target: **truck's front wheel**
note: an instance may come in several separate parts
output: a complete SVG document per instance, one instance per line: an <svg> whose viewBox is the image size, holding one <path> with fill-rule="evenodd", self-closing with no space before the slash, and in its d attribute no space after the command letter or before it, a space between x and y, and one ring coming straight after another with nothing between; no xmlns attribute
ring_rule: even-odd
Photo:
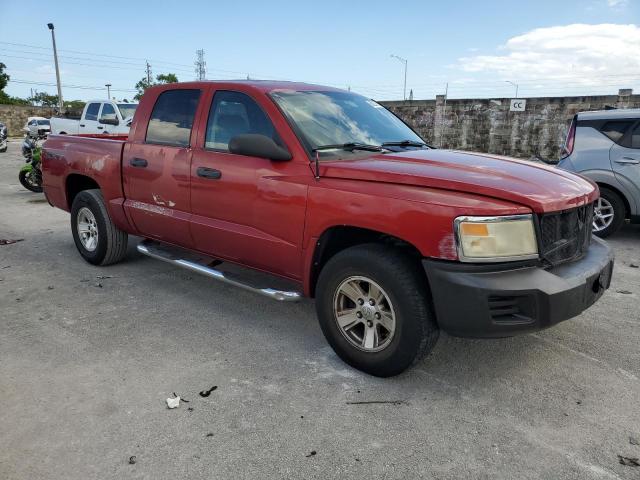
<svg viewBox="0 0 640 480"><path fill-rule="evenodd" d="M114 225L109 216L106 207L101 191L97 189L81 191L73 201L71 211L71 227L74 241L79 252L86 261L95 265L106 265L118 262L126 255L128 235Z"/></svg>
<svg viewBox="0 0 640 480"><path fill-rule="evenodd" d="M321 271L316 290L316 307L321 327L327 340L336 352L346 363L369 374L386 377L398 374L421 359L435 346L439 333L431 305L427 281L415 260L399 251L382 245L372 244L348 248L332 257Z"/></svg>

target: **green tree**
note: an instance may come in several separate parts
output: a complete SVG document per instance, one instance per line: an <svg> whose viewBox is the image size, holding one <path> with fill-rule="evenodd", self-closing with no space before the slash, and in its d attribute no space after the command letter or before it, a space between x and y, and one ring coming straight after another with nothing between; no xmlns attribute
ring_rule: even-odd
<svg viewBox="0 0 640 480"><path fill-rule="evenodd" d="M32 103L47 107L56 107L59 103L58 99L58 95L52 95L45 92L39 92L28 99Z"/></svg>
<svg viewBox="0 0 640 480"><path fill-rule="evenodd" d="M149 82L145 76L140 81L136 83L135 87L138 92L134 97L135 100L140 100L140 99L146 91L150 87L155 85L173 83L177 83L178 81L176 74L172 73L165 74L158 74L155 79L155 81Z"/></svg>
<svg viewBox="0 0 640 480"><path fill-rule="evenodd" d="M0 62L0 92L2 92L7 85L9 81L10 77L7 73L3 72L6 67L5 63Z"/></svg>

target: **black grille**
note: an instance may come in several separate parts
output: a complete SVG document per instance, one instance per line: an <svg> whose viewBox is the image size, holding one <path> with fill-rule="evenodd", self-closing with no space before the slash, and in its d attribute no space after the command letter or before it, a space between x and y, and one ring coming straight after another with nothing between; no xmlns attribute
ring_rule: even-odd
<svg viewBox="0 0 640 480"><path fill-rule="evenodd" d="M588 204L577 208L543 215L539 216L540 226L540 236L541 258L554 266L562 263L580 258L585 254L590 245L593 214L593 204Z"/></svg>

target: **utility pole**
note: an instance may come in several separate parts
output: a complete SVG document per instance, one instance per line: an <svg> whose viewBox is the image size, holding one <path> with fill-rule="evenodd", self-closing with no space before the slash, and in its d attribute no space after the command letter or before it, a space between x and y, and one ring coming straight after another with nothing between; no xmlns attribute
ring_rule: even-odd
<svg viewBox="0 0 640 480"><path fill-rule="evenodd" d="M146 63L146 69L147 81L148 85L151 85L151 76L152 78L151 66L147 60Z"/></svg>
<svg viewBox="0 0 640 480"><path fill-rule="evenodd" d="M107 89L108 94L107 97L110 101L111 98L110 93L110 86L111 88L112 84L108 83L106 84L105 85L105 86Z"/></svg>
<svg viewBox="0 0 640 480"><path fill-rule="evenodd" d="M59 109L61 114L64 113L64 106L62 94L59 69L57 53L54 30L54 23L48 23L47 25L50 31L51 31L53 48L55 68L56 73L57 85L58 96L59 102Z"/></svg>
<svg viewBox="0 0 640 480"><path fill-rule="evenodd" d="M397 59L401 62L404 63L404 83L403 96L403 100L407 100L406 92L407 72L407 70L408 60L394 54L391 54L390 56Z"/></svg>
<svg viewBox="0 0 640 480"><path fill-rule="evenodd" d="M194 62L196 75L199 81L205 80L206 76L206 63L204 59L204 49L196 50L196 61Z"/></svg>

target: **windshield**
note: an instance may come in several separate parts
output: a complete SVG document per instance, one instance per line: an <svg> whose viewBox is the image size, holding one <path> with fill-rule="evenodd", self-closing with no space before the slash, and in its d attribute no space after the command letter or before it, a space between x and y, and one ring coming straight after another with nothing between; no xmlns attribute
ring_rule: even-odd
<svg viewBox="0 0 640 480"><path fill-rule="evenodd" d="M423 143L422 139L392 113L374 101L350 92L334 91L275 91L270 94L292 123L309 151L322 146L353 143L357 144L378 145L389 142L399 142L406 141ZM344 154L343 150L338 154Z"/></svg>
<svg viewBox="0 0 640 480"><path fill-rule="evenodd" d="M137 108L138 104L129 104L123 103L125 104L118 104L118 107L120 111L122 118L125 119L133 116Z"/></svg>
<svg viewBox="0 0 640 480"><path fill-rule="evenodd" d="M50 125L50 121L48 120L37 120L37 124L40 125L44 126L48 126Z"/></svg>

